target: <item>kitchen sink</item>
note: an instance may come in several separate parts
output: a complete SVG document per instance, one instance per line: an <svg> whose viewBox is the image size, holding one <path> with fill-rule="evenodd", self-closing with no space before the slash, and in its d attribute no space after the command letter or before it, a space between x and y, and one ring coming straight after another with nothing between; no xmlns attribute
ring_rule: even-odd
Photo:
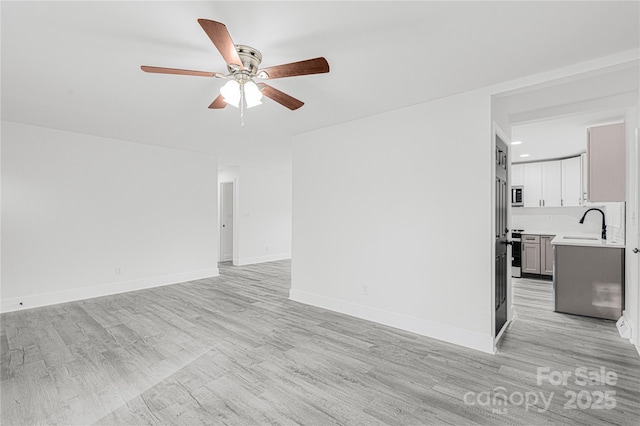
<svg viewBox="0 0 640 426"><path fill-rule="evenodd" d="M600 238L595 237L577 236L563 236L563 239L585 240L589 240L596 241L600 239Z"/></svg>

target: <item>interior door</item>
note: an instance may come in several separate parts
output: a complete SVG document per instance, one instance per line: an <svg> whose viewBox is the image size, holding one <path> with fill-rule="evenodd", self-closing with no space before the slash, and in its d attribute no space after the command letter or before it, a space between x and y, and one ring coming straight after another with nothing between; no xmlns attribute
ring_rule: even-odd
<svg viewBox="0 0 640 426"><path fill-rule="evenodd" d="M221 183L221 227L220 231L221 241L221 252L220 259L223 261L233 260L233 182L227 182L225 183Z"/></svg>
<svg viewBox="0 0 640 426"><path fill-rule="evenodd" d="M496 135L495 167L496 171L495 190L495 287L494 291L495 317L495 335L497 336L507 320L507 281L510 270L510 264L508 254L508 230L507 226L508 222L508 202L510 202L508 182L508 146Z"/></svg>

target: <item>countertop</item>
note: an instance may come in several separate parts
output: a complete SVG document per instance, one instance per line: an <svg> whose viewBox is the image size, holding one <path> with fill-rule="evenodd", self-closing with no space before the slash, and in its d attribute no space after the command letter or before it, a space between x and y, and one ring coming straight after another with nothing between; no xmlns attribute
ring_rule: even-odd
<svg viewBox="0 0 640 426"><path fill-rule="evenodd" d="M551 242L552 245L590 246L593 247L621 248L626 247L621 241L612 239L602 240L600 234L590 234L568 233L558 233Z"/></svg>
<svg viewBox="0 0 640 426"><path fill-rule="evenodd" d="M538 229L528 229L523 232L522 231L522 235L531 235L550 236L554 236L559 234L559 232L548 232L542 231Z"/></svg>

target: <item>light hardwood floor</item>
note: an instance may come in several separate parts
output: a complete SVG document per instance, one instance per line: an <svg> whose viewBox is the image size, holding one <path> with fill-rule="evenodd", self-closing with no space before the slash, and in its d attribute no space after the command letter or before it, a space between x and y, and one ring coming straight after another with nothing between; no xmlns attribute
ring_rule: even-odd
<svg viewBox="0 0 640 426"><path fill-rule="evenodd" d="M424 424L620 424L637 425L640 421L640 358L631 345L619 337L613 322L553 313L550 282L516 280L514 294L518 319L508 328L497 355L486 354L287 300L291 265L284 261L243 267L221 264L221 277L2 315L1 352L1 425L62 424L84 425L201 424L415 425ZM536 384L537 367L572 372L584 365L591 372L602 367L617 374L617 384L585 386L576 383L572 376L566 385ZM597 400L603 391L613 391L614 409L586 408L587 398ZM582 393L579 408L564 407L571 395L564 392ZM486 405L498 394L507 396L507 404ZM533 403L538 402L528 407L522 403L521 396Z"/></svg>

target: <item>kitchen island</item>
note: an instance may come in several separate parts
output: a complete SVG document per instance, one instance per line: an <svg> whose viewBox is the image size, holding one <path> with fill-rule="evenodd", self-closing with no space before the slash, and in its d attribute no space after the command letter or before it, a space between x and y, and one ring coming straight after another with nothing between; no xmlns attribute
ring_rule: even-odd
<svg viewBox="0 0 640 426"><path fill-rule="evenodd" d="M557 235L552 241L554 263L553 268L554 310L559 312L613 320L617 320L621 316L624 305L624 246L621 242L614 240L604 240L596 235L570 235Z"/></svg>

